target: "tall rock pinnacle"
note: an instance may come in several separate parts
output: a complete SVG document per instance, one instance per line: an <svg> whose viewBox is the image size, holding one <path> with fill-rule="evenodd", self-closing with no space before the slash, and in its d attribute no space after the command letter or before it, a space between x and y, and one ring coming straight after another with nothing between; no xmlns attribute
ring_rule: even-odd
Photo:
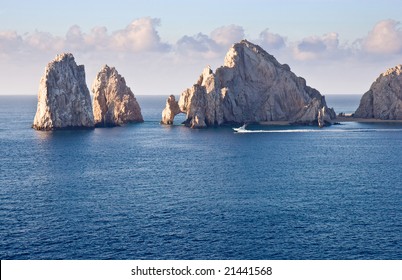
<svg viewBox="0 0 402 280"><path fill-rule="evenodd" d="M67 128L94 128L94 122L90 94L85 79L85 70L83 65L77 66L74 58L71 53L65 53L59 55L51 62L47 66L44 74L41 79L38 94L38 101L37 110L32 127L38 130L51 130Z"/></svg>
<svg viewBox="0 0 402 280"><path fill-rule="evenodd" d="M134 95L131 90L126 84L125 79L119 74L115 68L105 65L97 75L92 87L92 91L94 95L94 114L95 126L116 126L131 122L143 122L143 118L141 113L141 109Z"/></svg>

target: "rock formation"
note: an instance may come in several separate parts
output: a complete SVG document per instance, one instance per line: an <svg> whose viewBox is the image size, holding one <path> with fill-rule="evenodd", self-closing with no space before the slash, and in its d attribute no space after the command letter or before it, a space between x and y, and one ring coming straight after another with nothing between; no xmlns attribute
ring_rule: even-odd
<svg viewBox="0 0 402 280"><path fill-rule="evenodd" d="M38 130L50 130L68 128L93 128L94 122L90 94L85 81L85 70L83 65L77 66L72 54L68 53L58 55L52 62L47 65L44 74L41 79L38 94L38 101L37 110L32 127Z"/></svg>
<svg viewBox="0 0 402 280"><path fill-rule="evenodd" d="M224 65L217 69L215 73L209 67L205 68L195 85L183 92L177 104L179 108L175 105L174 98L169 97L166 107L162 115L162 123L171 124L175 115L181 112L186 113L185 125L194 128L200 128L231 123L237 124L270 121L288 121L292 123L325 125L331 123L336 117L335 112L326 106L325 98L316 90L307 86L304 79L296 76L286 64L282 65L271 55L266 52L260 47L245 40L232 46L226 55Z"/></svg>
<svg viewBox="0 0 402 280"><path fill-rule="evenodd" d="M94 114L95 126L116 126L131 122L143 122L143 118L141 113L141 109L134 95L131 90L126 84L125 79L119 74L115 68L105 65L97 75L92 87L92 91L94 95Z"/></svg>
<svg viewBox="0 0 402 280"><path fill-rule="evenodd" d="M168 99L167 98L166 106L163 112L162 113L162 119L161 123L164 124L173 124L174 117L181 112L180 108L176 100L174 95L170 95Z"/></svg>
<svg viewBox="0 0 402 280"><path fill-rule="evenodd" d="M402 120L402 65L399 65L393 68L388 69L385 73L381 74L371 86L369 90L361 97L360 104L354 115L357 118L373 118L385 120Z"/></svg>

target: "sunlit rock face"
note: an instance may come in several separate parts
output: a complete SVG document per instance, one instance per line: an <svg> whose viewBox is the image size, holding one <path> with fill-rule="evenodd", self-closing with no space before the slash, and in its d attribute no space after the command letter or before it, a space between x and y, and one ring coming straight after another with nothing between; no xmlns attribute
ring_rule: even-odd
<svg viewBox="0 0 402 280"><path fill-rule="evenodd" d="M178 114L182 112L181 111L177 101L176 100L174 95L170 95L166 102L166 106L162 113L162 118L161 123L164 124L173 124L174 117Z"/></svg>
<svg viewBox="0 0 402 280"><path fill-rule="evenodd" d="M124 78L119 74L115 68L105 65L98 73L92 87L92 91L94 95L94 116L95 126L99 127L106 126L118 126L126 123L135 122L143 122L143 118L141 113L141 109L131 89L127 86Z"/></svg>
<svg viewBox="0 0 402 280"><path fill-rule="evenodd" d="M357 118L373 118L387 120L402 120L402 65L397 65L396 67L388 69L387 71L381 74L371 86L369 90L361 97L360 104L354 115Z"/></svg>
<svg viewBox="0 0 402 280"><path fill-rule="evenodd" d="M94 128L94 120L90 95L85 78L85 70L83 65L78 66L75 61L74 56L70 53L65 53L59 55L47 65L45 72L41 79L38 94L38 99L37 110L32 127L38 130L50 130L70 128Z"/></svg>
<svg viewBox="0 0 402 280"><path fill-rule="evenodd" d="M322 126L330 124L336 117L335 112L326 105L325 98L316 90L306 85L306 81L302 78L296 76L286 64L282 65L271 55L258 46L245 40L233 45L226 55L223 66L218 68L215 73L209 67L205 68L196 83L182 93L177 104L180 110L171 110L174 106L168 101L162 117L162 123L169 124L173 123L172 116L183 111L186 115L185 125L194 128L200 128L234 123L238 124L271 121L288 121L292 123L311 124Z"/></svg>

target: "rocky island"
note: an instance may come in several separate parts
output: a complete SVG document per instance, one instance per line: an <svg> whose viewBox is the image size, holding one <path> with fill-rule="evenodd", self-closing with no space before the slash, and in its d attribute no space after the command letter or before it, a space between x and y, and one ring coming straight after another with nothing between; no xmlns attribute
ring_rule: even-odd
<svg viewBox="0 0 402 280"><path fill-rule="evenodd" d="M131 89L127 86L124 78L119 74L115 68L105 65L97 75L92 87L92 91L94 95L94 99L93 109L95 125L97 127L117 126L131 122L143 122L143 118L141 113L141 109Z"/></svg>
<svg viewBox="0 0 402 280"><path fill-rule="evenodd" d="M354 118L389 120L402 120L402 65L397 65L396 67L388 69L387 71L381 74L371 86L369 90L361 98L359 107L354 114Z"/></svg>
<svg viewBox="0 0 402 280"><path fill-rule="evenodd" d="M54 60L47 65L45 72L41 79L38 94L38 99L37 110L32 127L38 130L51 130L67 128L94 128L94 120L90 95L85 79L85 70L83 65L78 66L75 61L74 56L70 53L65 53L56 56Z"/></svg>
<svg viewBox="0 0 402 280"><path fill-rule="evenodd" d="M331 124L336 117L334 110L327 107L325 99L317 90L306 85L305 79L296 76L287 64L281 64L271 55L258 46L245 40L233 45L226 55L223 66L218 68L214 73L210 67L205 68L196 83L181 94L179 101L175 100L174 96L169 97L162 115L161 124L173 124L175 114L186 113L185 125L194 128L200 128L230 124L255 123L281 121L291 123L323 126Z"/></svg>

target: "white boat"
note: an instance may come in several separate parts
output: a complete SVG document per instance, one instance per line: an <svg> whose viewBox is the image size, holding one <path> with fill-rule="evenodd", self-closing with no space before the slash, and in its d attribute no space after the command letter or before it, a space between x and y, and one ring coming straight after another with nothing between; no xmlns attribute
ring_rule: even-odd
<svg viewBox="0 0 402 280"><path fill-rule="evenodd" d="M248 130L246 128L247 124L244 124L244 125L238 128L234 128L232 129L236 132L244 132Z"/></svg>

